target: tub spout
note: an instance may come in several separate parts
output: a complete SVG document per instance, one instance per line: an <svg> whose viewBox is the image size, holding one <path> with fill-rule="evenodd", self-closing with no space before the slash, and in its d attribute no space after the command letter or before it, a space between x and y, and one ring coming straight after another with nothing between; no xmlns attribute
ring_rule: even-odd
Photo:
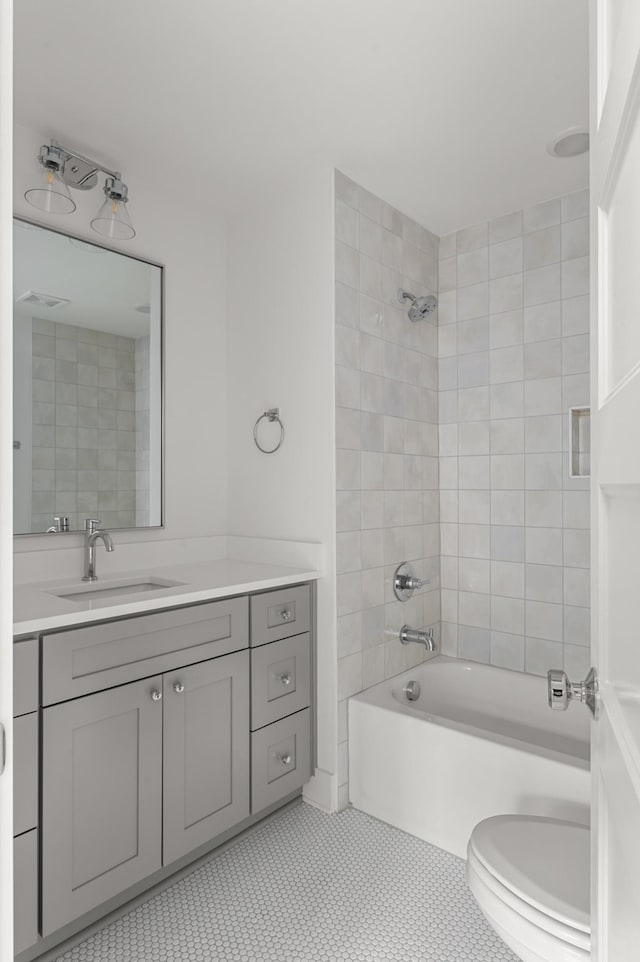
<svg viewBox="0 0 640 962"><path fill-rule="evenodd" d="M399 637L402 644L405 645L414 642L425 645L426 650L432 652L436 650L433 628L430 628L426 631L410 628L407 624L401 628Z"/></svg>

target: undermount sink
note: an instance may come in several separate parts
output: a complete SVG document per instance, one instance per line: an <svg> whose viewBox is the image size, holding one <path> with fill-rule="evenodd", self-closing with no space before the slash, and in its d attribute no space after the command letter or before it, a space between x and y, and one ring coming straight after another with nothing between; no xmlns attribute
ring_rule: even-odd
<svg viewBox="0 0 640 962"><path fill-rule="evenodd" d="M50 590L49 593L61 599L83 603L94 601L106 602L110 599L118 599L124 596L150 592L158 592L168 588L178 587L185 583L159 578L142 576L135 579L94 583L73 587L67 586Z"/></svg>

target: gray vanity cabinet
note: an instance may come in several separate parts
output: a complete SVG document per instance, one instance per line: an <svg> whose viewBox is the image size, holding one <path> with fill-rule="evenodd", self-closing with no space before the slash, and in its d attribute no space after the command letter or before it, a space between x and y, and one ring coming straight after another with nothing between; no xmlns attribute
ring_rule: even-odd
<svg viewBox="0 0 640 962"><path fill-rule="evenodd" d="M162 676L156 676L43 709L42 833L42 933L44 937L161 868L162 796Z"/></svg>
<svg viewBox="0 0 640 962"><path fill-rule="evenodd" d="M13 745L14 769L14 944L16 954L34 945L38 939L38 815L39 781L38 761L39 751L38 690L39 654L37 638L30 638L16 643L14 647L14 714Z"/></svg>
<svg viewBox="0 0 640 962"><path fill-rule="evenodd" d="M41 937L47 952L65 926L78 927L145 887L163 878L224 839L298 792L311 773L311 704L313 655L310 586L296 586L53 631L16 644L16 750L21 757L16 769L16 946L26 950Z"/></svg>
<svg viewBox="0 0 640 962"><path fill-rule="evenodd" d="M163 861L166 865L213 838L250 815L249 783L249 654L247 650L164 674L163 801Z"/></svg>
<svg viewBox="0 0 640 962"><path fill-rule="evenodd" d="M246 650L45 708L43 712L43 856L42 865L43 919L42 935L49 934L250 816L249 654Z"/></svg>

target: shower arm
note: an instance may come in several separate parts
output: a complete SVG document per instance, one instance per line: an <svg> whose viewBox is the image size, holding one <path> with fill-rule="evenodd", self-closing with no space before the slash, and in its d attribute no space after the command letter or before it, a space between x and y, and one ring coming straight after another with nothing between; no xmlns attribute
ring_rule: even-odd
<svg viewBox="0 0 640 962"><path fill-rule="evenodd" d="M403 302L409 300L412 304L417 300L416 296L407 291L402 289L401 292L401 298Z"/></svg>

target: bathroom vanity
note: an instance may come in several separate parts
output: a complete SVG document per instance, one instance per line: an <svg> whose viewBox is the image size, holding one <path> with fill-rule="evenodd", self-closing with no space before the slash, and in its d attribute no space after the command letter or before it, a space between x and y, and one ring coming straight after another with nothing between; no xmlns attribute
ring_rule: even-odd
<svg viewBox="0 0 640 962"><path fill-rule="evenodd" d="M39 590L41 611L30 632L18 631L15 644L15 810L16 954L27 962L171 875L300 794L313 768L314 587L310 573L255 565L262 573L225 586L222 576L211 589L185 584L105 602L80 600L74 615L71 602L50 587L51 614L43 613L48 603Z"/></svg>

